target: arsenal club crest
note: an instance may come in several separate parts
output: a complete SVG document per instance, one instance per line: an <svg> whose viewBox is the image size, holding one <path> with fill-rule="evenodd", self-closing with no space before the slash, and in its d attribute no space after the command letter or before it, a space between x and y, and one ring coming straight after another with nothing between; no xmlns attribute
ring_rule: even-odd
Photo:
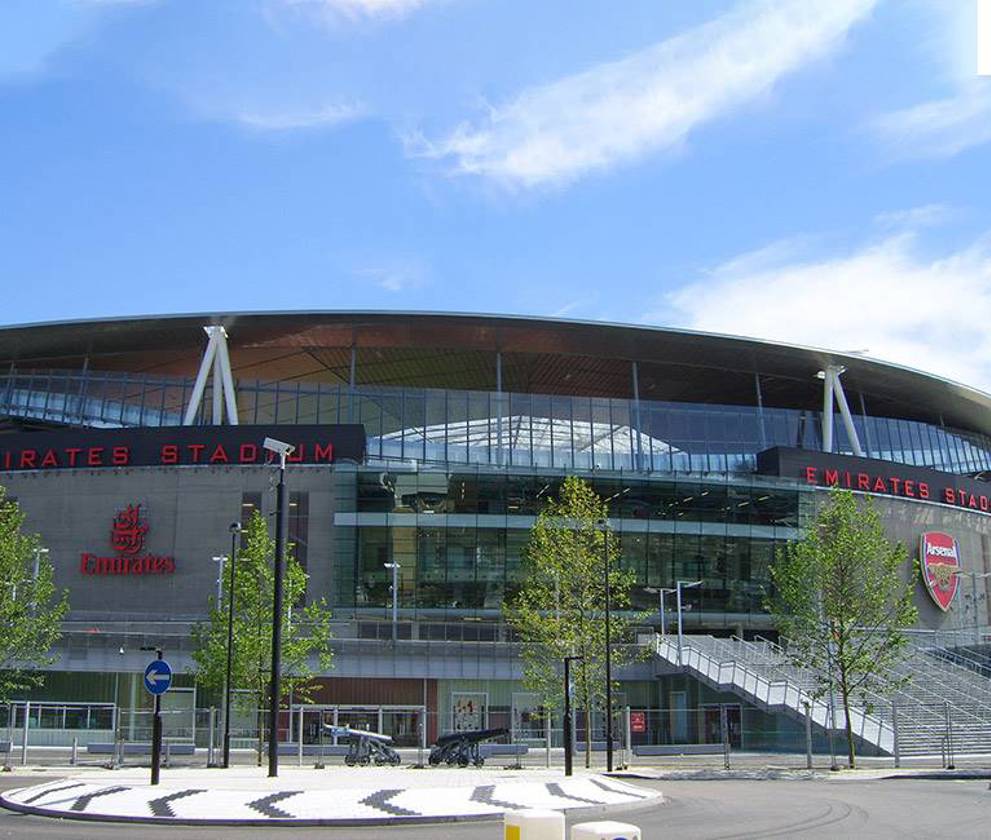
<svg viewBox="0 0 991 840"><path fill-rule="evenodd" d="M926 532L921 535L920 550L921 573L928 592L938 607L945 612L950 608L959 587L959 576L960 568L958 543L954 538L942 532Z"/></svg>

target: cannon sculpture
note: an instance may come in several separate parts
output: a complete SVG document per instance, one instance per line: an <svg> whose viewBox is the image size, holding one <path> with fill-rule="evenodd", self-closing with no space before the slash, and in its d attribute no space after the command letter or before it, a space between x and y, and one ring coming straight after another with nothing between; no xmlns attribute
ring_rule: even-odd
<svg viewBox="0 0 991 840"><path fill-rule="evenodd" d="M484 763L484 758L481 756L479 746L481 742L510 734L509 730L504 728L492 729L464 731L452 733L439 737L430 752L428 760L430 765L435 766L444 763L452 766L456 764L460 767L465 767L471 764L480 768Z"/></svg>
<svg viewBox="0 0 991 840"><path fill-rule="evenodd" d="M353 729L349 727L326 724L325 728L332 737L347 738L349 743L349 750L344 759L346 765L351 766L360 765L365 766L372 762L378 766L389 764L395 766L401 765L402 761L400 754L391 746L392 738L382 733Z"/></svg>

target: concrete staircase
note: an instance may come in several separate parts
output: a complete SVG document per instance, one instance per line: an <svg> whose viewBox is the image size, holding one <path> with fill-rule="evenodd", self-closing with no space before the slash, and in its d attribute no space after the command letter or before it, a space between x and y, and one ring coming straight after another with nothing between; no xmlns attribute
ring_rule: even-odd
<svg viewBox="0 0 991 840"><path fill-rule="evenodd" d="M850 710L851 726L857 738L885 753L903 755L942 755L946 758L967 753L991 753L991 681L983 674L956 662L944 649L922 639L914 639L912 651L895 673L909 680L906 686L892 697L870 696ZM808 716L819 730L842 732L846 724L838 696L834 698L832 712L828 697L815 697L819 685L814 672L793 665L785 649L767 640L748 641L686 634L680 652L676 636L657 636L652 640L658 657L718 690L732 692L758 708L804 720Z"/></svg>

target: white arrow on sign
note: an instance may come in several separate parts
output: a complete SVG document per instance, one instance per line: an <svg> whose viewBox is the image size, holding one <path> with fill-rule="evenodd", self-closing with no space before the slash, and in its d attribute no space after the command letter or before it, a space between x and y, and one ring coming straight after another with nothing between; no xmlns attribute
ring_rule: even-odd
<svg viewBox="0 0 991 840"><path fill-rule="evenodd" d="M167 681L171 679L171 675L166 672L161 672L151 671L145 675L145 680L155 686L161 679Z"/></svg>

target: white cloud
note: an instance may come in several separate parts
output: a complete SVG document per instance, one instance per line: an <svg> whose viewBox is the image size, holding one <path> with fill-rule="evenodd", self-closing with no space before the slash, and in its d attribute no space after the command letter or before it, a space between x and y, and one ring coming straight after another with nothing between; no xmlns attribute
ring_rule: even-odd
<svg viewBox="0 0 991 840"><path fill-rule="evenodd" d="M788 246L778 247L779 253L791 255L778 263L745 255L720 266L706 280L687 285L665 296L664 307L649 314L645 321L677 323L693 329L736 334L845 351L869 348L869 356L928 371L991 392L991 237L985 237L960 250L933 257L920 256L913 233L903 231L834 258L801 258Z"/></svg>
<svg viewBox="0 0 991 840"><path fill-rule="evenodd" d="M961 84L953 96L930 101L882 115L874 120L871 127L894 158L948 158L974 147L991 141L991 80L974 77Z"/></svg>
<svg viewBox="0 0 991 840"><path fill-rule="evenodd" d="M275 132L328 127L361 118L365 111L357 105L328 105L319 108L308 110L278 110L266 111L261 109L236 111L231 115L235 121L253 130Z"/></svg>
<svg viewBox="0 0 991 840"><path fill-rule="evenodd" d="M427 4L428 0L282 0L282 4L306 11L311 11L333 19L357 20L364 18L400 18Z"/></svg>
<svg viewBox="0 0 991 840"><path fill-rule="evenodd" d="M586 173L652 153L677 148L693 129L771 91L780 78L839 48L850 28L869 14L877 0L830 0L826 2L756 0L699 27L614 62L604 64L544 86L524 90L515 100L493 109L480 125L461 124L449 137L433 144L422 140L410 144L414 154L451 161L455 172L486 176L509 185L529 186L568 182Z"/></svg>
<svg viewBox="0 0 991 840"><path fill-rule="evenodd" d="M947 223L958 215L958 211L954 208L945 204L933 203L903 210L884 212L874 216L874 222L878 227L888 229L904 229L915 230L925 227L937 227Z"/></svg>
<svg viewBox="0 0 991 840"><path fill-rule="evenodd" d="M427 270L423 264L415 260L398 260L370 267L365 267L354 270L352 274L365 281L370 282L387 292L398 293L422 287L425 283L427 278Z"/></svg>

